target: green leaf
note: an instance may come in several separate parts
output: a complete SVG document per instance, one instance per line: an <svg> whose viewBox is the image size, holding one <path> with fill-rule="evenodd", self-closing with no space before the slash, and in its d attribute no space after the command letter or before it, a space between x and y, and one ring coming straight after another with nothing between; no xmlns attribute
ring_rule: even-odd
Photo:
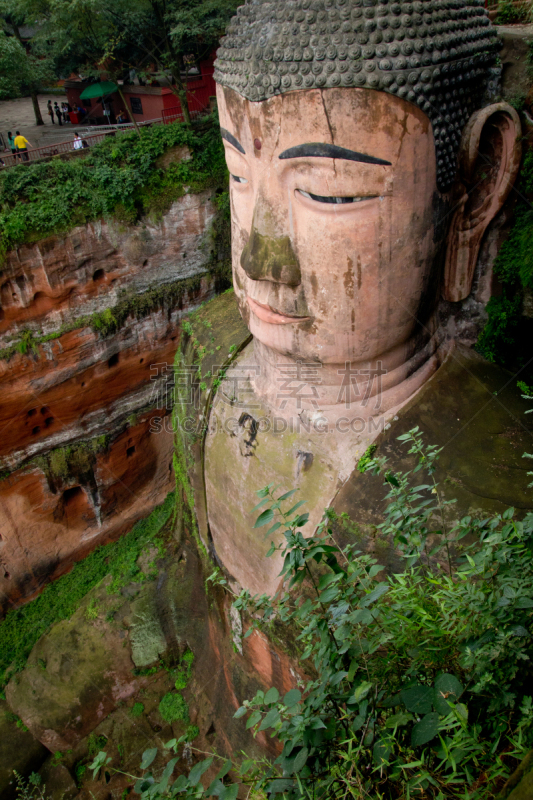
<svg viewBox="0 0 533 800"><path fill-rule="evenodd" d="M259 728L260 731L265 730L272 727L275 727L280 720L279 712L278 712L277 708L272 708L266 715L261 724Z"/></svg>
<svg viewBox="0 0 533 800"><path fill-rule="evenodd" d="M462 685L453 674L443 673L436 678L435 685L435 696L434 705L437 712L442 715L447 715L450 711L449 701L455 704L462 694L464 690Z"/></svg>
<svg viewBox="0 0 533 800"><path fill-rule="evenodd" d="M330 573L323 575L320 579L318 583L318 589L323 590L333 582L338 581L341 576L334 573Z"/></svg>
<svg viewBox="0 0 533 800"><path fill-rule="evenodd" d="M207 759L202 761L195 765L189 774L188 780L190 784L194 786L198 784L202 776L212 764L214 757L211 757Z"/></svg>
<svg viewBox="0 0 533 800"><path fill-rule="evenodd" d="M292 708L300 702L301 698L301 692L297 689L293 689L286 693L283 699L283 704L288 708Z"/></svg>
<svg viewBox="0 0 533 800"><path fill-rule="evenodd" d="M393 715L387 719L386 723L386 727L391 728L399 727L405 725L409 722L413 720L413 715L407 712L402 711Z"/></svg>
<svg viewBox="0 0 533 800"><path fill-rule="evenodd" d="M240 718L246 714L248 710L245 706L241 706L235 713L233 716L237 719Z"/></svg>
<svg viewBox="0 0 533 800"><path fill-rule="evenodd" d="M321 603L328 603L335 599L338 595L340 590L338 586L332 586L320 594L319 599Z"/></svg>
<svg viewBox="0 0 533 800"><path fill-rule="evenodd" d="M142 757L140 768L144 770L148 768L151 765L158 753L158 748L151 748L143 752Z"/></svg>
<svg viewBox="0 0 533 800"><path fill-rule="evenodd" d="M299 490L297 489L292 489L284 494L278 498L277 497L278 502L282 502L289 498L293 495Z"/></svg>
<svg viewBox="0 0 533 800"><path fill-rule="evenodd" d="M258 503L251 509L251 513L255 512L257 510L267 503L269 500L269 498L267 497L263 499Z"/></svg>
<svg viewBox="0 0 533 800"><path fill-rule="evenodd" d="M364 681L355 689L354 694L352 699L351 697L351 701L357 703L361 701L368 693L372 687L372 682Z"/></svg>
<svg viewBox="0 0 533 800"><path fill-rule="evenodd" d="M432 712L425 715L420 722L413 727L411 734L411 743L413 747L421 746L429 742L438 734L439 728L439 716L437 712Z"/></svg>
<svg viewBox="0 0 533 800"><path fill-rule="evenodd" d="M374 577L385 568L381 565L377 564L374 565L373 564L368 573L368 574L370 578Z"/></svg>
<svg viewBox="0 0 533 800"><path fill-rule="evenodd" d="M274 516L274 513L272 509L268 509L261 514L260 514L255 523L253 527L258 528L270 523Z"/></svg>
<svg viewBox="0 0 533 800"><path fill-rule="evenodd" d="M297 503L287 512L286 512L285 516L288 517L292 516L295 511L307 502L302 500Z"/></svg>
<svg viewBox="0 0 533 800"><path fill-rule="evenodd" d="M251 715L247 721L246 725L246 729L248 729L252 727L258 723L261 719L262 717L260 712L258 711L254 711Z"/></svg>
<svg viewBox="0 0 533 800"><path fill-rule="evenodd" d="M426 714L430 712L432 708L434 697L434 692L433 688L422 685L417 685L410 688L402 690L400 694L402 701L408 710L414 713L421 714Z"/></svg>
<svg viewBox="0 0 533 800"><path fill-rule="evenodd" d="M189 782L187 777L184 775L180 775L174 783L172 787L172 792L181 792L187 787Z"/></svg>
<svg viewBox="0 0 533 800"><path fill-rule="evenodd" d="M275 687L271 687L266 693L264 699L264 703L267 705L278 702L279 698L279 692Z"/></svg>
<svg viewBox="0 0 533 800"><path fill-rule="evenodd" d="M380 582L371 592L361 599L360 604L361 606L366 607L368 606L377 600L383 595L388 592L390 587L388 583Z"/></svg>
<svg viewBox="0 0 533 800"><path fill-rule="evenodd" d="M516 607L519 608L533 608L533 599L532 599L528 597L519 597L516 603Z"/></svg>
<svg viewBox="0 0 533 800"><path fill-rule="evenodd" d="M291 772L296 773L300 772L306 764L309 753L307 748L303 747L297 754L294 759L292 766Z"/></svg>
<svg viewBox="0 0 533 800"><path fill-rule="evenodd" d="M219 795L220 800L236 800L238 794L239 788L239 784L232 784L232 785L224 787L224 791Z"/></svg>
<svg viewBox="0 0 533 800"><path fill-rule="evenodd" d="M267 536L279 529L281 527L281 523L279 522L275 522L268 530L266 534L266 536Z"/></svg>

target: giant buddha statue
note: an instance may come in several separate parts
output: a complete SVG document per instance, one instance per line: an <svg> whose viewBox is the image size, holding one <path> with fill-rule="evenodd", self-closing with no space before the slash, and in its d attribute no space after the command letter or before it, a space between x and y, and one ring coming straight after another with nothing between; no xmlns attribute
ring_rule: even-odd
<svg viewBox="0 0 533 800"><path fill-rule="evenodd" d="M403 3L386 0L252 0L238 9L218 52L215 74L221 129L230 177L233 279L239 310L254 339L230 367L215 399L205 446L205 478L208 526L215 551L234 582L255 592L274 591L278 584L279 561L264 558L272 537L264 538L263 529L253 529L256 490L268 484L299 489L314 526L353 473L363 452L423 390L453 349L453 313L469 295L482 237L507 198L518 170L520 122L514 109L496 101L498 40L481 0L418 0Z"/></svg>

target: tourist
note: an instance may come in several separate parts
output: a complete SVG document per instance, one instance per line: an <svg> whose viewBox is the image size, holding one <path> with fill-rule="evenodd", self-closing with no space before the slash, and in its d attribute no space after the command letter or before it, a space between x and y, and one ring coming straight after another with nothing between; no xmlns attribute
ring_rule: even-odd
<svg viewBox="0 0 533 800"><path fill-rule="evenodd" d="M57 100L54 104L54 111L56 116L58 120L59 125L62 126L62 116L61 111L58 105Z"/></svg>
<svg viewBox="0 0 533 800"><path fill-rule="evenodd" d="M124 110L121 109L117 118L117 124L124 124L128 122L127 117L124 111Z"/></svg>
<svg viewBox="0 0 533 800"><path fill-rule="evenodd" d="M70 120L68 116L68 110L66 102L62 102L61 105L61 110L64 124L65 123L66 124L70 122Z"/></svg>
<svg viewBox="0 0 533 800"><path fill-rule="evenodd" d="M78 132L74 132L74 138L73 147L75 150L79 150L83 148L83 143L81 138Z"/></svg>
<svg viewBox="0 0 533 800"><path fill-rule="evenodd" d="M27 153L27 147L31 145L29 141L22 135L21 136L20 131L16 131L16 135L14 141L15 146L17 149L17 155L22 154L21 158L24 161L29 161L29 157Z"/></svg>
<svg viewBox="0 0 533 800"><path fill-rule="evenodd" d="M51 119L51 123L54 124L54 112L52 106L51 100L48 100L47 105L47 112Z"/></svg>
<svg viewBox="0 0 533 800"><path fill-rule="evenodd" d="M11 152L13 155L17 155L17 147L16 147L14 138L11 132L8 132L7 136L8 140L8 147L10 148Z"/></svg>

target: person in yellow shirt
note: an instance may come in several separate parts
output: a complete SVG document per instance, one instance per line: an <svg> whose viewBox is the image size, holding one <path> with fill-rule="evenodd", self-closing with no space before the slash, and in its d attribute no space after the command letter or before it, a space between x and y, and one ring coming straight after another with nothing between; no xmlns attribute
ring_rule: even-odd
<svg viewBox="0 0 533 800"><path fill-rule="evenodd" d="M22 160L27 161L30 159L27 153L27 147L32 145L25 137L20 134L20 131L16 131L16 135L14 141L15 146L17 149L17 153L22 153Z"/></svg>

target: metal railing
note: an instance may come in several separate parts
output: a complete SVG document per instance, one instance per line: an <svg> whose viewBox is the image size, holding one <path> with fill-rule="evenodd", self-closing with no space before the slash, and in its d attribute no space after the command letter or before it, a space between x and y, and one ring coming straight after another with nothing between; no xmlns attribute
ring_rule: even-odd
<svg viewBox="0 0 533 800"><path fill-rule="evenodd" d="M61 142L36 148L29 149L25 152L19 152L15 154L0 154L0 159L3 163L3 168L8 168L20 163L26 163L40 160L63 153L70 153L79 151L73 148L74 140L71 141ZM95 144L103 140L109 135L114 135L114 131L110 131L82 137L82 142L86 143L81 149Z"/></svg>
<svg viewBox="0 0 533 800"><path fill-rule="evenodd" d="M0 169L10 168L20 163L25 163L42 160L63 153L70 153L80 151L73 148L73 140L29 149L25 152L14 154L0 153ZM125 123L121 124L92 126L83 127L78 124L76 128L86 146L90 146L104 140L107 136L130 132L135 129L134 123ZM136 123L138 127L144 127L156 124L166 124L176 121L183 121L183 113L180 105L172 108L163 110L163 117ZM199 99L191 95L188 100L191 119L196 119L208 106L202 103Z"/></svg>

